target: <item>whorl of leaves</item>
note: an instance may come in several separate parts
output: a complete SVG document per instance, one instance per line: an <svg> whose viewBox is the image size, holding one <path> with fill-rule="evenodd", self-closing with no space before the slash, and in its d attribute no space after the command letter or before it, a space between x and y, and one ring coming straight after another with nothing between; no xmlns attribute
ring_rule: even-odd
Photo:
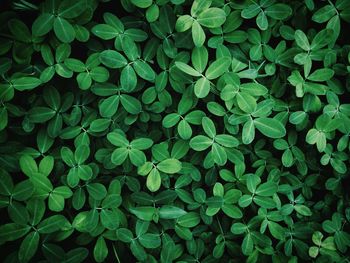
<svg viewBox="0 0 350 263"><path fill-rule="evenodd" d="M349 170L350 102L349 98L350 54L350 0L123 0L17 0L1 1L0 26L0 204L1 212L0 239L2 262L148 262L233 262L291 262L349 262L350 230Z"/></svg>

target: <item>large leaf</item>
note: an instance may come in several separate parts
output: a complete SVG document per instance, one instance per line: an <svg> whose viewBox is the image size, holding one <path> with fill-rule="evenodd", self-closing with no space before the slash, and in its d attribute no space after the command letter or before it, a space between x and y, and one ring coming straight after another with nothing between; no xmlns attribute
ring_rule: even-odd
<svg viewBox="0 0 350 263"><path fill-rule="evenodd" d="M270 138L280 138L285 136L286 132L286 130L284 126L281 122L276 119L270 118L260 118L255 120L254 121L255 127L264 135Z"/></svg>
<svg viewBox="0 0 350 263"><path fill-rule="evenodd" d="M205 10L198 15L197 21L203 26L210 28L215 28L221 26L226 20L226 16L225 12L221 9L213 7Z"/></svg>
<svg viewBox="0 0 350 263"><path fill-rule="evenodd" d="M181 169L182 167L181 163L179 160L172 158L170 158L162 161L157 165L157 169L162 172L170 174L178 173Z"/></svg>
<svg viewBox="0 0 350 263"><path fill-rule="evenodd" d="M20 91L29 90L33 89L37 87L42 84L42 82L41 80L34 77L22 77L15 79L12 82L12 86L13 84L14 88Z"/></svg>

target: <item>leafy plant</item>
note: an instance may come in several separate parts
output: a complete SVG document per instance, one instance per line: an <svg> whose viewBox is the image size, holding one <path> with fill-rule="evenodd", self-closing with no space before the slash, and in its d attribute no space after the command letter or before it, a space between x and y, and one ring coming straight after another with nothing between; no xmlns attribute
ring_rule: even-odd
<svg viewBox="0 0 350 263"><path fill-rule="evenodd" d="M2 1L0 16L0 203L2 218L0 226L0 249L4 251L3 262L163 262L349 262L350 236L349 169L350 105L349 101L350 51L348 28L350 21L350 0L315 1L259 0L226 1L222 0L78 0Z"/></svg>

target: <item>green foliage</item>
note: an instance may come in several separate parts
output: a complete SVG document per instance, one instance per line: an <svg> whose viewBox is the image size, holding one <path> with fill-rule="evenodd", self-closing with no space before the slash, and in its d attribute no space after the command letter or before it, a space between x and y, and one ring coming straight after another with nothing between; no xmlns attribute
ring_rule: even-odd
<svg viewBox="0 0 350 263"><path fill-rule="evenodd" d="M2 262L163 262L317 262L349 262L350 233L349 166L350 142L350 47L349 43L350 1L346 0L254 0L225 1L221 0L49 0L39 1L17 0L1 2L0 25L0 205L2 220L0 227L0 249L4 252Z"/></svg>

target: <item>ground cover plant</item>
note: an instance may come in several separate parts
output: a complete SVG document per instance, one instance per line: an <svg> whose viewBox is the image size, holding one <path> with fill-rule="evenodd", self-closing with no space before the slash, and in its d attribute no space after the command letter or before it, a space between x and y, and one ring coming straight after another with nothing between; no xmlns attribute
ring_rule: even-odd
<svg viewBox="0 0 350 263"><path fill-rule="evenodd" d="M277 262L349 262L350 233L349 170L350 102L349 97L350 47L349 42L350 0L230 0L75 0L19 0L0 2L0 247L3 262L202 262Z"/></svg>

